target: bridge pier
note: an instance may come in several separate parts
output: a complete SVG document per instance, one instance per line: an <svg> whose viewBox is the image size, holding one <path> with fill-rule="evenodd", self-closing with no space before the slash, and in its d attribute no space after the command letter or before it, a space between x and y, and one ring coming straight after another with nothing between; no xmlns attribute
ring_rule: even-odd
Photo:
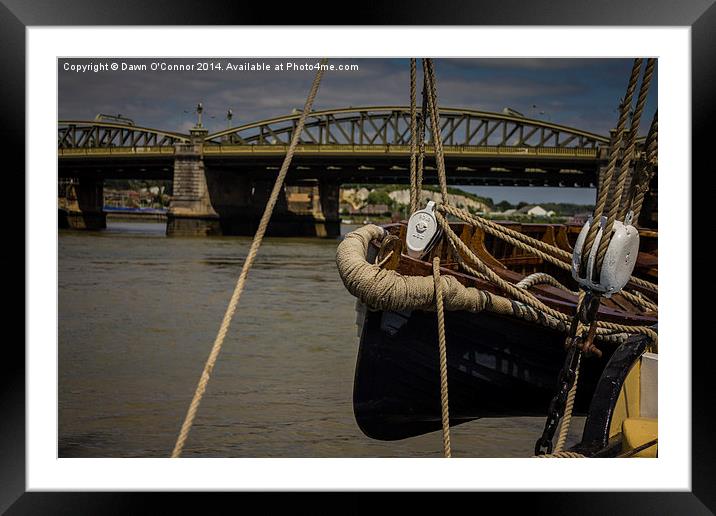
<svg viewBox="0 0 716 516"><path fill-rule="evenodd" d="M336 181L316 180L304 180L299 184L284 187L277 200L267 231L268 236L336 237L340 235L340 220L338 211L339 185ZM265 179L233 170L224 169L220 170L206 169L206 177L212 205L218 214L221 234L226 235L253 236L256 232L275 181L273 177Z"/></svg>
<svg viewBox="0 0 716 516"><path fill-rule="evenodd" d="M194 127L191 131L191 143L175 143L173 186L173 195L167 215L167 225L166 232L168 236L201 236L221 234L219 216L212 205L207 184L203 156L203 139L208 131L201 127Z"/></svg>
<svg viewBox="0 0 716 516"><path fill-rule="evenodd" d="M206 167L204 161L204 142L207 132L203 127L197 126L190 130L191 142L175 144L174 163L173 195L167 216L167 236L241 235L248 236L255 234L275 180L271 172L263 171L259 176L256 171L238 170L226 166ZM329 180L308 180L305 186L285 187L279 196L267 232L268 236L308 236L331 237L340 235L339 202L339 183ZM288 200L293 194L292 203Z"/></svg>
<svg viewBox="0 0 716 516"><path fill-rule="evenodd" d="M320 181L313 188L313 199L312 212L315 222L315 226L316 236L325 237L335 237L340 236L339 198L340 186L338 181L325 179Z"/></svg>
<svg viewBox="0 0 716 516"><path fill-rule="evenodd" d="M303 180L298 184L285 187L281 200L281 204L277 204L269 225L268 234L275 236L297 236L330 238L340 236L339 197L339 184L336 180L324 179ZM273 184L272 180L266 185L265 196L256 196L254 202L260 216ZM258 217L247 229L249 234L253 234L258 226Z"/></svg>
<svg viewBox="0 0 716 516"><path fill-rule="evenodd" d="M106 215L103 211L103 180L101 179L84 176L66 185L64 197L60 197L58 205L58 227L63 228L86 230L97 230L106 228Z"/></svg>

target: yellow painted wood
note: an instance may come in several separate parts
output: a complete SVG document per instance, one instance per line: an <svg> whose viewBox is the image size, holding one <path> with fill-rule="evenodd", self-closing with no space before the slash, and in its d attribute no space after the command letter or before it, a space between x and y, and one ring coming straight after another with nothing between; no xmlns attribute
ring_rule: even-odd
<svg viewBox="0 0 716 516"><path fill-rule="evenodd" d="M609 438L613 437L619 434L622 430L623 422L629 418L640 416L639 408L640 392L640 378L641 360L637 360L628 373L617 400L611 422L609 432Z"/></svg>
<svg viewBox="0 0 716 516"><path fill-rule="evenodd" d="M625 452L647 443L658 437L658 420L649 418L632 417L625 420L622 425L622 451ZM645 449L637 453L632 457L656 457L657 449L656 445Z"/></svg>

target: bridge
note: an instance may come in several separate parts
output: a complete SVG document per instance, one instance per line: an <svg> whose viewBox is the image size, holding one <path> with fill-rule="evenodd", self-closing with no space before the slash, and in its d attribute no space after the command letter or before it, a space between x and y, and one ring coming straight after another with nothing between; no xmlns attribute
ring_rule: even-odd
<svg viewBox="0 0 716 516"><path fill-rule="evenodd" d="M300 113L293 114L239 126L210 134L199 123L186 134L114 122L70 120L58 123L58 156L60 177L78 179L76 201L68 211L71 225L78 227L103 226L101 210L101 183L108 178L149 178L173 180L174 194L168 217L168 234L253 233L264 203L294 133ZM294 234L303 232L332 235L339 231L338 190L341 183L407 183L409 175L410 135L410 112L407 106L380 106L313 111L305 123L289 174L290 185L307 193L306 207L297 208L284 199L271 221L275 234ZM595 186L610 138L545 121L516 116L463 109L441 108L439 121L448 175L453 184L524 186ZM437 182L433 153L432 131L426 131L425 183Z"/></svg>

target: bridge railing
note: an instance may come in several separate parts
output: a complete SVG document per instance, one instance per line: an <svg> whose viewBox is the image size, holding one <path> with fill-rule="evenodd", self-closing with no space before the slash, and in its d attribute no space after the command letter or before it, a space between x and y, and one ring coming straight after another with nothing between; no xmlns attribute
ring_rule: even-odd
<svg viewBox="0 0 716 516"><path fill-rule="evenodd" d="M156 155L174 155L174 148L163 146L152 146L148 147L109 147L87 148L58 148L58 157L64 157L101 156L119 156Z"/></svg>
<svg viewBox="0 0 716 516"><path fill-rule="evenodd" d="M168 156L185 154L224 155L241 155L250 156L281 155L287 153L288 145L278 144L257 145L259 144L241 145L229 144L200 146L189 144L176 144L175 147L160 146L140 147L61 148L58 149L58 157L89 157L114 156L118 157L141 156ZM446 145L443 150L447 155L458 156L542 157L547 158L569 157L578 159L593 160L599 158L599 148L553 147L531 147ZM366 145L336 144L301 144L296 147L296 154L341 155L410 155L410 145L390 145L370 144ZM435 151L432 145L426 145L426 152L429 156Z"/></svg>
<svg viewBox="0 0 716 516"><path fill-rule="evenodd" d="M553 157L563 157L594 159L598 157L598 149L594 148L559 147L520 147L498 146L471 146L465 145L453 146L447 145L443 147L446 154L459 155L505 156L524 157L532 156ZM340 144L302 144L297 146L296 153L317 154L401 154L410 155L410 145L362 145ZM288 145L277 144L259 145L255 144L243 145L221 144L223 145L207 145L202 149L205 155L220 155L224 154L245 155L267 155L282 154L287 151ZM432 145L426 145L426 152L429 156L435 151Z"/></svg>

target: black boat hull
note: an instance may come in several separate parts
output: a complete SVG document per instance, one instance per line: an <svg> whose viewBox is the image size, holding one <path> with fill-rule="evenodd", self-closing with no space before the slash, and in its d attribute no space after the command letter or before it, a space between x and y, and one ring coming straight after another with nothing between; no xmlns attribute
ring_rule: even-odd
<svg viewBox="0 0 716 516"><path fill-rule="evenodd" d="M557 387L557 377L565 359L564 334L539 325L492 313L446 312L446 321L450 418L453 425L484 417L544 416ZM418 311L406 312L368 311L363 321L354 385L354 411L357 423L366 436L381 440L397 440L441 429L441 418L436 313ZM598 380L613 350L609 347L601 358L592 357L583 360L575 409L577 413L586 411Z"/></svg>

